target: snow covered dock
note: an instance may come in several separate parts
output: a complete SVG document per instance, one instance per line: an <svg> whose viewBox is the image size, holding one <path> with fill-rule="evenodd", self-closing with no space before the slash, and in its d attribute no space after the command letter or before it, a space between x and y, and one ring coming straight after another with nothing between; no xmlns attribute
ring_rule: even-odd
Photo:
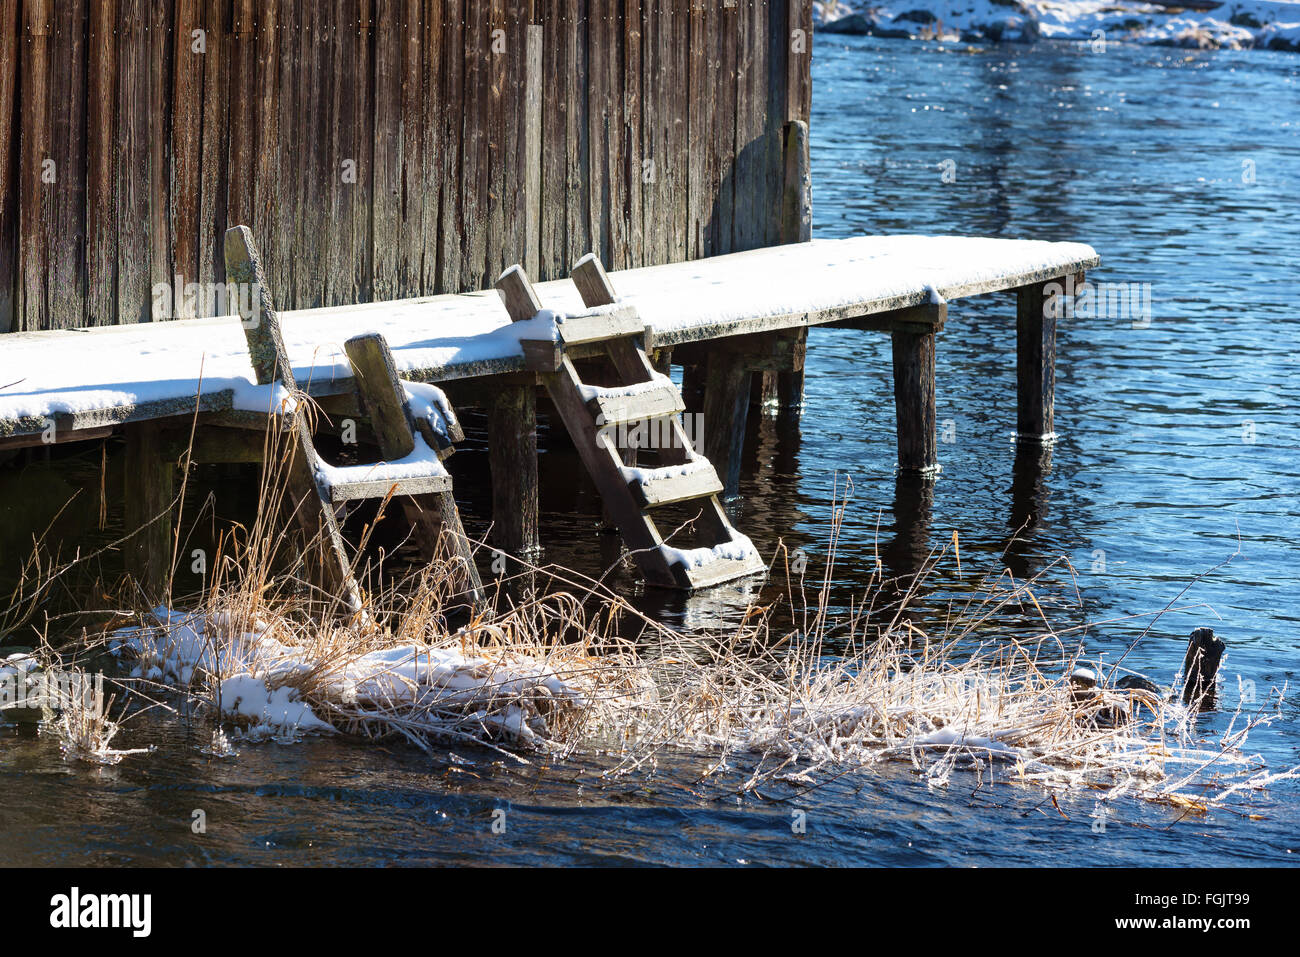
<svg viewBox="0 0 1300 957"><path fill-rule="evenodd" d="M901 235L813 241L609 274L623 300L637 306L654 349L875 316L972 295L1026 287L1093 268L1100 261L1091 246L1076 243ZM243 330L235 317L7 335L0 342L0 448L69 440L121 424L201 411L240 409L265 412L272 398L265 387L256 387ZM433 382L524 371L521 339L540 338L532 324L511 323L495 291L286 312L280 315L297 382L317 397L352 391L352 372L342 346L347 338L371 330L385 335L403 379ZM557 315L586 312L572 283L562 280L537 285L543 304Z"/></svg>

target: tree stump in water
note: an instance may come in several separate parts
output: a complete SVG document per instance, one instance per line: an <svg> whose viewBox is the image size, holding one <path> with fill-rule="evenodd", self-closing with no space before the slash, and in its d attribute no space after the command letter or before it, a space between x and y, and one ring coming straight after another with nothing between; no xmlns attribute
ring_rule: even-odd
<svg viewBox="0 0 1300 957"><path fill-rule="evenodd" d="M1183 665L1184 683L1183 699L1185 705L1202 710L1214 708L1216 695L1216 677L1226 645L1210 628L1197 628L1191 634Z"/></svg>

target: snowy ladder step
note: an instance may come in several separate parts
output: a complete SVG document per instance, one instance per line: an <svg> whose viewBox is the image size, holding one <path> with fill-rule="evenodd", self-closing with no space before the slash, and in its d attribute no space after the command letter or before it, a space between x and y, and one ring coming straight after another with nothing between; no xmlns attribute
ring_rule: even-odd
<svg viewBox="0 0 1300 957"><path fill-rule="evenodd" d="M696 461L680 466L668 466L656 469L629 469L629 488L638 504L643 508L651 508L721 494L723 486L712 464L701 456Z"/></svg>
<svg viewBox="0 0 1300 957"><path fill-rule="evenodd" d="M566 317L557 324L558 342L524 342L524 353L541 359L533 367L542 374L543 382L632 557L648 584L692 590L764 572L766 567L750 541L731 526L716 496L723 488L711 463L693 451L678 416L685 409L679 390L653 367L643 348L644 325L632 306L618 304L607 275L595 255L587 255L575 267L572 277L590 314ZM619 427L649 419L666 421L669 441L660 444L659 454L667 463L655 469L637 468L624 462L616 437ZM701 505L695 524L706 545L688 550L671 547L662 537L649 510L665 505L698 501ZM541 310L541 304L521 268L515 266L503 273L496 286L513 322L530 320ZM609 360L618 374L619 384L594 387L581 381L572 358L598 354Z"/></svg>
<svg viewBox="0 0 1300 957"><path fill-rule="evenodd" d="M671 381L663 377L663 381L654 381L627 388L611 388L585 387L584 395L593 393L587 405L600 422L607 425L619 425L677 415L685 411L684 403L681 395Z"/></svg>
<svg viewBox="0 0 1300 957"><path fill-rule="evenodd" d="M439 494L451 491L452 485L450 477L444 474L431 473L423 476L406 477L398 479L352 479L334 480L329 483L331 501L336 504L359 500L383 499L390 494L394 497L411 497L429 494ZM370 467L354 467L360 470Z"/></svg>

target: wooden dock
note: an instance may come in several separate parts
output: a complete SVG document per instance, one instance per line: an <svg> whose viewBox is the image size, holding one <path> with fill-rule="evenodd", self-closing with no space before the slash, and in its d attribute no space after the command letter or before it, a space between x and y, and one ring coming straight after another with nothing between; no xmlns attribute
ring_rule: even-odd
<svg viewBox="0 0 1300 957"><path fill-rule="evenodd" d="M337 594L355 594L337 515L360 497L393 497L426 551L447 536L467 555L449 475L440 464L458 441L455 406L487 410L493 546L520 556L538 549L537 402L553 405L644 576L656 584L695 588L755 570L758 563L719 502L737 491L752 382L789 417L801 408L808 329L825 324L890 334L900 472L926 477L937 472L934 360L950 305L966 297L1015 289L1019 436L1025 444L1052 441L1055 346L1054 283L1098 265L1085 244L900 235L811 242L811 0L709 5L688 0L636 5L607 0L501 3L242 0L156 4L0 0L0 332L0 417L0 451L126 437L126 524L136 529L130 569L152 595L165 570L178 461L258 462L268 423L284 424L294 446L291 496L300 526L321 542L322 572ZM316 442L348 421L372 460L359 468L325 462ZM694 542L663 542L655 521L693 508ZM621 434L646 424L659 440L647 448ZM309 429L299 407L303 392L324 412ZM702 433L686 437L681 415L702 412ZM216 306L216 291L230 292L247 311ZM681 392L666 375L681 367Z"/></svg>
<svg viewBox="0 0 1300 957"><path fill-rule="evenodd" d="M937 472L934 359L951 303L964 297L1016 290L1017 432L1021 442L1050 443L1054 436L1055 312L1048 301L1059 284L1099 264L1094 250L1084 244L910 236L880 236L799 243L675 264L612 272L599 283L582 279L596 261L586 257L571 280L528 285L521 269L508 270L495 291L292 312L274 315L284 354L250 345L259 326L236 317L97 329L10 334L0 341L0 396L0 449L103 439L121 429L128 435L129 475L160 477L135 484L133 514L149 517L167 509L176 459L165 456L169 434L199 416L195 461L247 460L247 453L219 437L264 426L285 388L302 390L319 402L333 424L350 417L382 437L373 398L358 389L359 337L382 340L394 379L441 384L459 404L488 408L496 546L523 555L538 548L536 404L541 393L570 421L587 414L566 397L581 384L572 362L629 370L628 362L645 362L645 372L623 382L648 382L675 363L703 394L703 440L694 453L706 462L689 483L694 493L648 493L642 480L626 502L595 464L596 449L569 426L592 474L634 553L660 542L653 530L632 533L649 506L736 492L753 374L783 376L788 414L798 414L808 328L825 324L885 333L892 336L899 470L925 476ZM626 419L676 418L685 407L671 383L661 407L634 410ZM714 579L665 570L646 574L657 583L696 588ZM721 508L705 507L725 541L730 527ZM408 451L405 439L393 445L374 439L390 460ZM636 344L626 359L608 349L631 335ZM153 523L157 549L167 541L167 522ZM568 374L575 385L557 390L555 375Z"/></svg>

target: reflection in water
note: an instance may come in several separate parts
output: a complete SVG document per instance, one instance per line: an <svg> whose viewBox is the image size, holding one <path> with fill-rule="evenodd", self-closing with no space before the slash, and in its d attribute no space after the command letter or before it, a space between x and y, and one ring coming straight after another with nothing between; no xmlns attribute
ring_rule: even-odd
<svg viewBox="0 0 1300 957"><path fill-rule="evenodd" d="M1014 459L1011 489L1011 502L1004 556L1006 567L1022 580L1032 577L1038 570L1034 565L1037 558L1037 550L1032 543L1035 530L1045 518L1050 489L1047 478L1051 470L1052 447L1017 442Z"/></svg>

